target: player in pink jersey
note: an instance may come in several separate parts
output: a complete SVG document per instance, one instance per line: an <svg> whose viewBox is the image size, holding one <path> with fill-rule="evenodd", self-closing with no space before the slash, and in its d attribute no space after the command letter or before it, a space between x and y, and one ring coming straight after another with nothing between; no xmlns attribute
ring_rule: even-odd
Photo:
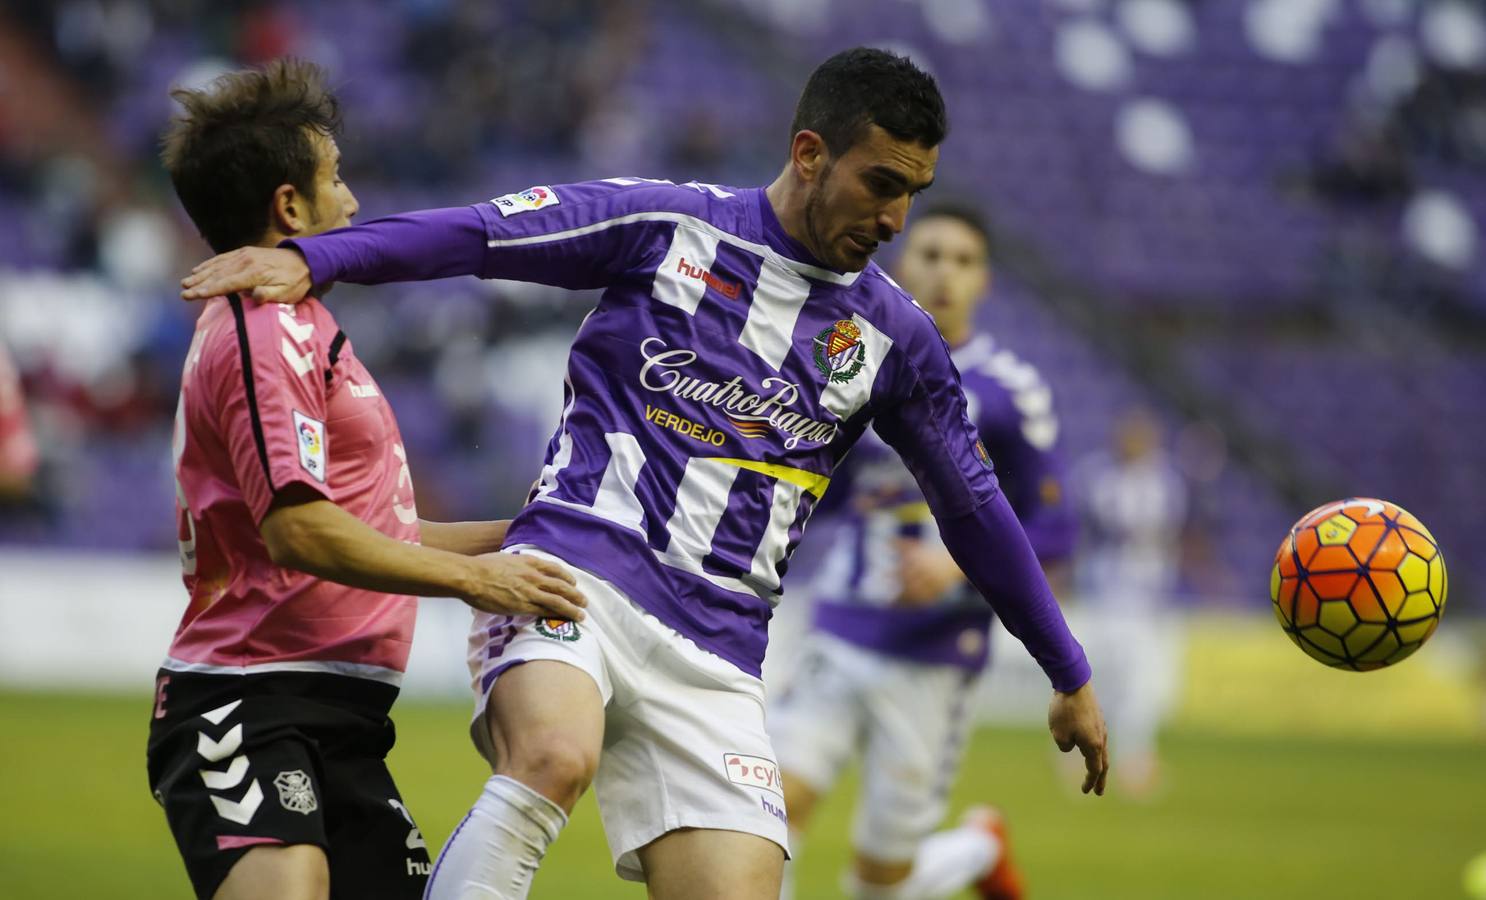
<svg viewBox="0 0 1486 900"><path fill-rule="evenodd" d="M389 714L409 654L418 595L459 597L480 611L582 618L583 599L560 568L533 558L498 554L506 522L436 524L418 519L407 459L392 410L328 309L316 299L296 307L258 306L234 296L210 300L200 318L185 364L173 439L181 561L191 599L159 675L148 752L150 785L163 806L199 898L416 898L431 867L426 847L384 763L395 736ZM184 207L215 250L267 244L348 224L358 205L338 174L338 109L316 66L280 61L263 70L226 75L206 91L175 91L184 109L165 137L164 160Z"/></svg>
<svg viewBox="0 0 1486 900"><path fill-rule="evenodd" d="M4 348L0 345L0 501L22 497L29 492L31 483L39 462L38 448L31 429L21 390L20 378Z"/></svg>

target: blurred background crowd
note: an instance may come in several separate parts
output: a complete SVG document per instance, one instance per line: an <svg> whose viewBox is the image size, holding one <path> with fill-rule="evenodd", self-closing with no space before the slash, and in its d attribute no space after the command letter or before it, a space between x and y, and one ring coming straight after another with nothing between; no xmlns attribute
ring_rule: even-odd
<svg viewBox="0 0 1486 900"><path fill-rule="evenodd" d="M173 549L169 436L180 367L197 309L176 300L176 280L208 253L175 202L157 159L157 137L172 110L168 89L289 53L328 67L346 112L343 173L367 218L408 208L469 203L533 185L626 174L753 186L771 181L787 147L789 114L805 73L832 50L863 42L907 52L941 80L953 121L931 197L982 204L995 228L997 277L985 324L1053 385L1066 455L1163 459L1182 479L1181 519L1164 533L1181 597L1263 607L1269 561L1287 526L1310 506L1351 494L1388 497L1432 527L1452 565L1452 609L1476 607L1486 561L1474 548L1485 529L1486 266L1479 241L1486 218L1486 17L1478 4L1444 0L1056 0L994 4L973 0L338 0L298 4L241 0L61 0L7 5L0 15L0 344L18 371L37 451L11 453L11 472L33 477L6 490L0 544L136 551ZM426 518L492 517L513 511L535 474L558 409L565 344L589 303L560 291L471 279L373 290L338 287L335 312L398 411Z"/></svg>

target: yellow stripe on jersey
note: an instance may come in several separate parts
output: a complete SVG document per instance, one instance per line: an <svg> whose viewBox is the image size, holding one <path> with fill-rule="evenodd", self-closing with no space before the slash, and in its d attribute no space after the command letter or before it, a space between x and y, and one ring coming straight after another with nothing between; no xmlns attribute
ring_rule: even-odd
<svg viewBox="0 0 1486 900"><path fill-rule="evenodd" d="M830 476L811 472L788 466L745 459L713 457L709 460L760 473L778 480L793 484L818 498L823 495L830 482Z"/></svg>

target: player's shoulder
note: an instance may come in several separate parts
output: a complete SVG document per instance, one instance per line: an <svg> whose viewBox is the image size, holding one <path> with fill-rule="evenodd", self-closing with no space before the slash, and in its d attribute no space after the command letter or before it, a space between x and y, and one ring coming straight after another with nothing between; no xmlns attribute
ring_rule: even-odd
<svg viewBox="0 0 1486 900"><path fill-rule="evenodd" d="M568 184L534 186L522 191L493 198L490 202L504 216L566 205L600 209L609 216L651 213L671 213L709 219L726 218L745 209L743 200L747 189L693 181L679 183L668 179L634 176L620 176Z"/></svg>
<svg viewBox="0 0 1486 900"><path fill-rule="evenodd" d="M339 330L333 314L318 299L310 298L292 306L273 303L256 303L250 299L234 296L215 298L209 301L198 322L196 348L200 359L228 369L242 368L243 360L285 356L292 350L301 359L323 353L335 339Z"/></svg>
<svg viewBox="0 0 1486 900"><path fill-rule="evenodd" d="M986 332L977 332L969 341L952 351L952 357L967 386L974 382L981 386L1017 394L1036 389L1047 389L1048 384L1038 367Z"/></svg>
<svg viewBox="0 0 1486 900"><path fill-rule="evenodd" d="M895 343L942 343L932 317L912 296L875 262L869 262L859 275L853 287L853 302L861 308L857 311L871 321L873 325L893 339Z"/></svg>

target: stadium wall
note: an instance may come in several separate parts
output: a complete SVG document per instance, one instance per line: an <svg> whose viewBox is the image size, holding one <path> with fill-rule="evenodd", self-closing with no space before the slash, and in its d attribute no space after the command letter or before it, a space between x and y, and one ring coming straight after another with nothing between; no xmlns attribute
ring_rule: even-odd
<svg viewBox="0 0 1486 900"><path fill-rule="evenodd" d="M1167 623L1180 655L1171 691L1172 721L1184 727L1221 732L1272 733L1486 735L1486 691L1482 691L1484 631L1478 621L1448 619L1430 645L1402 666L1367 674L1332 671L1306 658L1281 635L1264 600L1255 616L1197 612ZM186 600L175 557L103 555L13 549L0 551L0 689L135 693L147 695ZM458 601L434 599L423 601L403 695L459 702L469 696L465 652L469 613ZM1047 683L1033 662L1005 632L997 630L990 676L982 683L975 707L982 722L1039 727L1046 718ZM807 638L805 604L786 602L776 618L765 676L772 689L788 681L794 657ZM1074 608L1069 615L1076 632L1083 633L1081 614ZM1100 659L1091 653L1099 689Z"/></svg>

